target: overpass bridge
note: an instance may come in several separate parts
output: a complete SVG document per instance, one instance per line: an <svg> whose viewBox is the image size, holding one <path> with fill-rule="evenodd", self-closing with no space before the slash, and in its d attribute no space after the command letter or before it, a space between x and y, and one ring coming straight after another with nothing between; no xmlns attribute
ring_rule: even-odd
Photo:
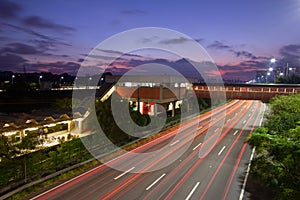
<svg viewBox="0 0 300 200"><path fill-rule="evenodd" d="M233 99L254 100L268 101L272 98L279 95L287 95L300 93L300 84L227 84L223 85L217 84L212 84L208 86L205 84L193 84L193 89L196 95L200 98L211 98L212 95L215 98L223 98L224 91L227 99Z"/></svg>
<svg viewBox="0 0 300 200"><path fill-rule="evenodd" d="M204 84L183 85L179 84L171 84L167 86L161 84L153 87L145 86L134 86L116 85L112 86L108 95L103 95L107 99L114 91L122 98L129 100L130 104L143 114L154 114L160 111L156 108L155 104L160 104L167 110L171 111L173 117L175 109L184 101L187 101L190 94L194 92L198 98L215 99L232 99L255 100L260 100L264 102L268 102L272 98L279 95L287 95L300 93L300 85L296 84L293 85L289 84L227 84L223 85L219 84L212 84L208 85Z"/></svg>
<svg viewBox="0 0 300 200"><path fill-rule="evenodd" d="M193 90L197 97L210 99L211 98L224 98L224 92L227 99L257 100L268 101L272 98L279 95L285 95L296 94L300 93L300 84L227 84L223 85L219 84L211 84L209 85L196 83L189 87L173 87L172 90L161 85L158 87L136 87L114 86L117 93L123 98L134 100L150 101L157 103L164 103L173 101L180 100L187 98L188 93Z"/></svg>
<svg viewBox="0 0 300 200"><path fill-rule="evenodd" d="M132 107L144 114L152 114L159 113L159 107L155 104L160 104L167 110L172 112L174 116L174 110L182 105L183 102L187 102L190 98L189 97L195 93L198 98L215 99L225 99L259 100L266 102L272 98L279 95L287 95L300 93L300 84L224 84L210 83L206 84L196 83L190 84L198 80L189 80L174 76L168 76L163 75L159 76L127 76L115 79L111 78L113 81L108 82L106 85L104 83L96 93L96 98L103 101L110 97L113 92L117 93L122 99L127 99ZM183 103L188 107L189 107L189 103Z"/></svg>

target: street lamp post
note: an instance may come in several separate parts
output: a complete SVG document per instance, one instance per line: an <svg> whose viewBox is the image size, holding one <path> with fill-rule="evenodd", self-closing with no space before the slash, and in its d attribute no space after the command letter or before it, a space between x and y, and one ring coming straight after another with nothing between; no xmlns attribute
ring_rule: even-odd
<svg viewBox="0 0 300 200"><path fill-rule="evenodd" d="M266 74L269 76L273 75L272 79L270 80L273 82L275 82L275 75L273 71L274 69L271 67L269 67L269 72Z"/></svg>
<svg viewBox="0 0 300 200"><path fill-rule="evenodd" d="M90 87L90 83L92 79L92 77L89 77L88 82L88 90Z"/></svg>
<svg viewBox="0 0 300 200"><path fill-rule="evenodd" d="M11 81L13 86L14 82L15 75L12 75L11 79L13 80Z"/></svg>
<svg viewBox="0 0 300 200"><path fill-rule="evenodd" d="M269 67L269 71L267 75L270 76L272 74L273 75L273 79L272 82L275 82L275 75L274 68L275 70L275 64L277 60L275 58L271 58L270 61L271 65ZM272 63L274 66L274 67L272 67Z"/></svg>
<svg viewBox="0 0 300 200"><path fill-rule="evenodd" d="M40 74L39 78L38 82L39 80L39 86L41 86L41 79L44 77L41 75Z"/></svg>
<svg viewBox="0 0 300 200"><path fill-rule="evenodd" d="M60 85L62 85L64 77L62 76L60 79Z"/></svg>

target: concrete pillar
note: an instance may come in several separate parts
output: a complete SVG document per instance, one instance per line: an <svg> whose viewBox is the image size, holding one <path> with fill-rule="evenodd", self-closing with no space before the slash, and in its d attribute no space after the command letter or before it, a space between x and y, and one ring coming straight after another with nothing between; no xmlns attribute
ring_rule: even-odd
<svg viewBox="0 0 300 200"><path fill-rule="evenodd" d="M176 101L172 102L171 101L172 107L172 117L176 116L175 115L175 105Z"/></svg>
<svg viewBox="0 0 300 200"><path fill-rule="evenodd" d="M141 105L141 102L137 101L136 103L135 101L136 110L137 112L141 112L141 107L140 109Z"/></svg>
<svg viewBox="0 0 300 200"><path fill-rule="evenodd" d="M79 118L74 120L75 126L77 130L76 130L78 134L82 133L83 125L82 126L83 118Z"/></svg>
<svg viewBox="0 0 300 200"><path fill-rule="evenodd" d="M137 97L138 105L138 111L140 111L140 85L138 85Z"/></svg>
<svg viewBox="0 0 300 200"><path fill-rule="evenodd" d="M188 113L190 111L190 107L188 101L186 99L186 107Z"/></svg>
<svg viewBox="0 0 300 200"><path fill-rule="evenodd" d="M139 110L138 111L142 114L144 114L143 110L144 104L144 102L139 102Z"/></svg>

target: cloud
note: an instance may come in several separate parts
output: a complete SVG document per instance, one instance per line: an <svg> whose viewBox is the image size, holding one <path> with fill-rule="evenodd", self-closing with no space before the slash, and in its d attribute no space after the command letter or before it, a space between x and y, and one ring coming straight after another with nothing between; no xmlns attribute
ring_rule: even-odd
<svg viewBox="0 0 300 200"><path fill-rule="evenodd" d="M232 53L237 57L243 57L249 59L257 60L258 59L267 59L266 57L258 56L257 56L250 52L243 50L235 50L233 46L228 45L220 41L215 40L212 44L211 44L207 46L209 48L219 50L227 50ZM240 46L244 47L245 46L244 44L240 45Z"/></svg>
<svg viewBox="0 0 300 200"><path fill-rule="evenodd" d="M93 54L80 54L86 58L84 59L88 58L92 61L93 60L99 60L97 59L104 60L115 60L116 57L109 56L103 55L99 54L101 55Z"/></svg>
<svg viewBox="0 0 300 200"><path fill-rule="evenodd" d="M68 62L58 61L56 62L44 63L40 63L28 64L27 69L30 72L41 72L39 71L46 72L50 72L54 74L59 74L63 73L76 74L80 66L81 65L75 62Z"/></svg>
<svg viewBox="0 0 300 200"><path fill-rule="evenodd" d="M31 16L24 19L22 20L23 24L29 26L38 28L47 29L58 31L74 31L75 29L71 27L66 26L54 23L48 20L42 18L38 16Z"/></svg>
<svg viewBox="0 0 300 200"><path fill-rule="evenodd" d="M0 18L7 19L9 19L17 17L18 13L18 12L22 10L21 6L11 1L3 0L1 0L0 3Z"/></svg>
<svg viewBox="0 0 300 200"><path fill-rule="evenodd" d="M22 43L9 43L11 44L7 44L5 48L0 49L0 53L5 53L7 52L19 54L39 54L43 52L39 50L33 46Z"/></svg>
<svg viewBox="0 0 300 200"><path fill-rule="evenodd" d="M83 58L79 58L77 61L77 62L81 62L80 63L84 61L84 59Z"/></svg>
<svg viewBox="0 0 300 200"><path fill-rule="evenodd" d="M258 59L258 57L249 52L245 51L238 51L232 50L233 53L238 57L243 57L251 59Z"/></svg>
<svg viewBox="0 0 300 200"><path fill-rule="evenodd" d="M59 41L48 40L32 39L34 40L29 40L29 42L30 42L36 46L36 48L37 48L43 51L56 51L60 45L66 46L70 46L69 44L63 43Z"/></svg>
<svg viewBox="0 0 300 200"><path fill-rule="evenodd" d="M169 45L170 44L181 44L187 42L194 41L188 38L182 37L177 37L179 38L168 39L162 40L158 43Z"/></svg>
<svg viewBox="0 0 300 200"><path fill-rule="evenodd" d="M114 50L100 49L97 48L96 50L107 54L114 54L113 56L109 56L103 55L102 54L98 55L97 53L93 55L90 55L89 56L97 58L97 57L100 58L108 60L120 59L124 59L129 57L144 58L143 56L135 54L127 53L122 53L124 52ZM88 56L88 55L84 55L87 56Z"/></svg>
<svg viewBox="0 0 300 200"><path fill-rule="evenodd" d="M147 13L143 10L137 9L125 9L127 10L122 10L121 12L122 14L131 15L138 15Z"/></svg>
<svg viewBox="0 0 300 200"><path fill-rule="evenodd" d="M0 36L0 41L8 41L10 39L8 37L4 36ZM1 29L0 31L1 33Z"/></svg>
<svg viewBox="0 0 300 200"><path fill-rule="evenodd" d="M231 64L223 65L218 65L218 67L223 78L226 79L230 79L243 80L247 81L251 79L255 78L256 71L266 70L266 64L265 60L259 61L261 60L247 60L236 64L230 65Z"/></svg>
<svg viewBox="0 0 300 200"><path fill-rule="evenodd" d="M55 43L45 41L37 40L31 40L29 41L35 45L31 45L24 43L11 43L7 44L2 48L0 48L0 54L3 53L11 53L25 55L35 55L52 56L61 57L65 58L70 56L66 55L58 55L52 54L46 51L51 51L55 52L55 51L57 48Z"/></svg>
<svg viewBox="0 0 300 200"><path fill-rule="evenodd" d="M172 68L187 77L195 77L200 76L200 75L194 67L185 59L181 59L174 61L170 61L166 59L152 59L144 60L136 59L132 58L132 59L117 60L111 64L108 70L115 73L120 74L127 72L128 70L138 66L148 64L152 65L159 64L171 67ZM162 72L153 71L150 67L147 73L148 74L155 74L160 73ZM171 72L173 74L174 72L175 71Z"/></svg>
<svg viewBox="0 0 300 200"><path fill-rule="evenodd" d="M208 48L217 49L222 49L220 50L224 49L222 50L227 49L231 49L232 47L223 43L223 42L218 41L214 41L213 43L207 46Z"/></svg>
<svg viewBox="0 0 300 200"><path fill-rule="evenodd" d="M149 43L157 41L159 38L158 36L153 36L148 38L143 38L139 41L142 43Z"/></svg>
<svg viewBox="0 0 300 200"><path fill-rule="evenodd" d="M65 43L58 40L45 35L39 33L27 28L22 27L7 23L2 22L0 25L3 26L11 28L16 30L19 31L23 32L36 37L41 41L48 42L49 45L50 41L53 45L57 45L72 46L69 44Z"/></svg>
<svg viewBox="0 0 300 200"><path fill-rule="evenodd" d="M29 29L18 26L12 24L6 23L1 23L1 25L11 28L15 29L16 30L24 32L34 36L36 36L41 39L48 40L53 40L53 39L45 35L41 34Z"/></svg>
<svg viewBox="0 0 300 200"><path fill-rule="evenodd" d="M279 49L279 52L282 57L283 55L282 61L287 62L294 62L298 64L300 57L300 44L291 44L284 46Z"/></svg>
<svg viewBox="0 0 300 200"><path fill-rule="evenodd" d="M98 47L96 50L106 53L112 54L116 54L123 55L123 52L114 50L99 49L98 50Z"/></svg>
<svg viewBox="0 0 300 200"><path fill-rule="evenodd" d="M0 67L1 71L11 71L12 69L17 71L21 71L23 66L23 65L27 60L22 57L21 56L9 53L5 54L0 54Z"/></svg>
<svg viewBox="0 0 300 200"><path fill-rule="evenodd" d="M206 40L203 38L202 38L193 39L197 42L200 43L200 44L204 42Z"/></svg>
<svg viewBox="0 0 300 200"><path fill-rule="evenodd" d="M283 46L280 50L281 55L286 55L295 54L299 56L300 54L300 44L291 44L289 45Z"/></svg>

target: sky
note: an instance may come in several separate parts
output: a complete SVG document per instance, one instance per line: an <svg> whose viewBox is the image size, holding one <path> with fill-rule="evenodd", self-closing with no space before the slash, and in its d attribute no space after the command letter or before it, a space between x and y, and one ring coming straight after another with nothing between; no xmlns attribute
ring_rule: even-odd
<svg viewBox="0 0 300 200"><path fill-rule="evenodd" d="M152 27L158 27L170 29L184 34L196 41L204 48L218 68L224 79L245 80L254 79L256 70L264 70L268 68L271 58L276 58L276 65L290 65L300 66L300 0L187 0L183 1L171 0L93 0L89 1L79 0L70 1L52 0L28 0L24 1L10 0L0 0L0 71L23 72L25 67L26 72L49 72L57 74L67 73L75 75L88 54L102 42L116 34L135 28ZM142 51L130 53L120 51L121 60L106 65L110 66L108 70L115 74L121 74L138 65L145 63L157 62L169 65L175 65L177 70L185 72L185 64L180 57L172 56L156 51ZM159 42L168 45L175 45L179 48L187 42L186 38L175 37L163 42L159 35L152 38L144 38L144 42ZM112 54L116 54L116 49L103 49L103 53L108 57ZM106 60L102 55L102 60L98 64L103 70Z"/></svg>

